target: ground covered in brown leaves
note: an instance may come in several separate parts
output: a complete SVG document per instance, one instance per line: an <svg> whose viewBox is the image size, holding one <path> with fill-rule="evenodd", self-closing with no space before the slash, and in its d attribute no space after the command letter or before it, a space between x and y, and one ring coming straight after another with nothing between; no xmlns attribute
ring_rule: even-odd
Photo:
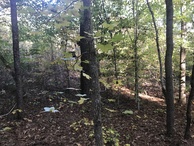
<svg viewBox="0 0 194 146"><path fill-rule="evenodd" d="M25 98L25 103L24 120L18 121L12 119L12 113L6 116L0 117L0 146L93 146L94 142L91 101L89 100L83 100L75 96L76 91L64 92L52 91L43 91L33 90L28 92ZM178 105L176 105L175 130L175 135L172 139L165 136L165 104L162 98L151 97L150 95L141 94L140 110L137 110L137 104L133 98L132 94L129 90L122 88L117 91L105 91L102 95L102 118L104 139L107 146L174 146L178 145L185 146L194 145L194 139L187 140L189 141L183 139L185 124L185 108ZM51 107L53 106L60 112L44 112L44 107ZM193 129L191 132L194 133ZM6 94L5 92L1 94Z"/></svg>

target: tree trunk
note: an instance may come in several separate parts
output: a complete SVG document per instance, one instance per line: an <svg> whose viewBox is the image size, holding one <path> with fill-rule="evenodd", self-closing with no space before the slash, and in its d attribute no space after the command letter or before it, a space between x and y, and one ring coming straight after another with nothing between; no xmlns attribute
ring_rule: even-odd
<svg viewBox="0 0 194 146"><path fill-rule="evenodd" d="M172 0L166 0L166 44L167 50L166 48L165 64L166 82L166 93L165 95L166 107L167 105L166 110L167 115L166 120L167 136L172 136L174 132L174 103L173 86L172 69L172 63L173 47L173 4Z"/></svg>
<svg viewBox="0 0 194 146"><path fill-rule="evenodd" d="M180 50L180 70L179 85L179 102L182 104L186 104L186 92L185 94L186 90L186 48L183 47L183 43L181 43ZM185 24L183 20L181 20L181 39L183 40L184 38ZM181 16L183 16L183 9L182 11L183 7L182 9L183 6L181 6Z"/></svg>
<svg viewBox="0 0 194 146"><path fill-rule="evenodd" d="M192 113L191 115L192 109L192 102L194 95L194 64L193 66L191 80L190 84L191 86L190 94L188 100L187 108L186 117L187 121L186 126L184 138L187 139L189 139L191 137L190 130L192 118Z"/></svg>
<svg viewBox="0 0 194 146"><path fill-rule="evenodd" d="M138 39L138 14L139 16L138 11L138 0L135 1L133 0L133 11L134 27L134 40L133 44L134 54L134 61L135 65L134 63L135 71L135 99L138 105L136 106L138 106L138 110L140 109L140 105L139 90L139 60L137 43Z"/></svg>
<svg viewBox="0 0 194 146"><path fill-rule="evenodd" d="M166 91L165 86L163 79L163 70L162 63L161 54L159 41L159 37L158 30L155 19L154 12L153 12L149 2L148 0L147 1L148 8L151 14L153 23L154 24L155 34L155 40L157 48L158 56L160 71L160 81L163 94L165 96Z"/></svg>
<svg viewBox="0 0 194 146"><path fill-rule="evenodd" d="M90 84L90 89L89 98L93 99L92 100L93 106L94 120L93 118L94 124L94 132L96 144L96 146L103 146L102 126L101 117L101 101L100 90L99 81L98 76L99 78L98 69L98 65L95 49L93 46L91 49L90 55L91 53L90 71L90 77L91 75Z"/></svg>
<svg viewBox="0 0 194 146"><path fill-rule="evenodd" d="M84 5L84 10L81 11L80 28L80 36L86 37L82 39L81 39L79 43L81 51L81 63L82 69L80 77L81 76L80 86L82 95L83 94L85 94L89 93L89 88L90 88L89 84L89 80L83 75L85 74L89 75L89 57L90 45L88 40L86 39L91 36L89 35L92 33L91 30L91 26L89 25L89 21L91 21L90 15L91 15L89 10L88 7L90 6L85 6L87 4L87 0L83 0ZM88 33L85 33L86 32Z"/></svg>
<svg viewBox="0 0 194 146"><path fill-rule="evenodd" d="M80 40L81 54L81 64L83 68L83 71L81 75L81 87L82 93L86 93L89 98L92 99L93 109L93 114L94 130L95 140L96 146L103 146L102 128L101 117L101 99L100 92L98 66L97 58L97 54L94 45L94 40L92 34L93 34L91 10L90 11L91 5L91 0L82 0L84 9L82 13L82 16L80 24L80 36L81 36L85 37ZM90 76L90 79L87 79L84 75L83 77L83 73L84 73Z"/></svg>
<svg viewBox="0 0 194 146"><path fill-rule="evenodd" d="M22 110L23 103L22 90L21 80L20 65L20 59L19 42L18 26L17 15L17 11L16 0L10 0L11 10L11 15L12 31L13 48L14 62L15 77L16 89L16 98L17 110L16 115L17 113L17 119L22 119L22 114L20 113L24 112Z"/></svg>

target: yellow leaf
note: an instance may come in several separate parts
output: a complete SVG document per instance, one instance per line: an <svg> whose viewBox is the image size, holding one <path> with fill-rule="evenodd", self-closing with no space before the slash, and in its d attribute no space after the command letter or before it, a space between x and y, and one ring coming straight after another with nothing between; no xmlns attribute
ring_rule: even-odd
<svg viewBox="0 0 194 146"><path fill-rule="evenodd" d="M78 102L80 105L84 103L84 101L88 100L88 98L80 98L80 100Z"/></svg>
<svg viewBox="0 0 194 146"><path fill-rule="evenodd" d="M4 127L2 131L9 131L13 128L9 127L5 127L5 129Z"/></svg>
<svg viewBox="0 0 194 146"><path fill-rule="evenodd" d="M109 102L116 102L116 100L114 99L108 99Z"/></svg>
<svg viewBox="0 0 194 146"><path fill-rule="evenodd" d="M117 112L117 110L111 110L113 109L104 108L110 112Z"/></svg>
<svg viewBox="0 0 194 146"><path fill-rule="evenodd" d="M131 114L129 115L133 114L133 111L132 110L125 110L125 111L121 113L126 114Z"/></svg>
<svg viewBox="0 0 194 146"><path fill-rule="evenodd" d="M87 78L86 79L90 80L91 78L88 74L84 73L83 72L83 76Z"/></svg>

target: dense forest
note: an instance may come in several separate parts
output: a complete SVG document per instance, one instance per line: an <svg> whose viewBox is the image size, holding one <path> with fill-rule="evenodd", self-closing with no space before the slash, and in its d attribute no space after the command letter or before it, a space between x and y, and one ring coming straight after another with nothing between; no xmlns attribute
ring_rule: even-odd
<svg viewBox="0 0 194 146"><path fill-rule="evenodd" d="M194 92L194 44L193 40L194 30L194 2L190 0L0 0L0 146L109 146L194 146L194 130L192 118L193 112L192 108Z"/></svg>

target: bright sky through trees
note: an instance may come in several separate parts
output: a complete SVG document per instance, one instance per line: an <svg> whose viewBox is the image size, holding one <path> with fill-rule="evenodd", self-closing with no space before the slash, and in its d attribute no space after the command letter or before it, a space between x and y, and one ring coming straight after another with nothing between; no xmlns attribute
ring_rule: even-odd
<svg viewBox="0 0 194 146"><path fill-rule="evenodd" d="M56 3L58 1L56 0L43 0L46 2L50 2L52 4Z"/></svg>

